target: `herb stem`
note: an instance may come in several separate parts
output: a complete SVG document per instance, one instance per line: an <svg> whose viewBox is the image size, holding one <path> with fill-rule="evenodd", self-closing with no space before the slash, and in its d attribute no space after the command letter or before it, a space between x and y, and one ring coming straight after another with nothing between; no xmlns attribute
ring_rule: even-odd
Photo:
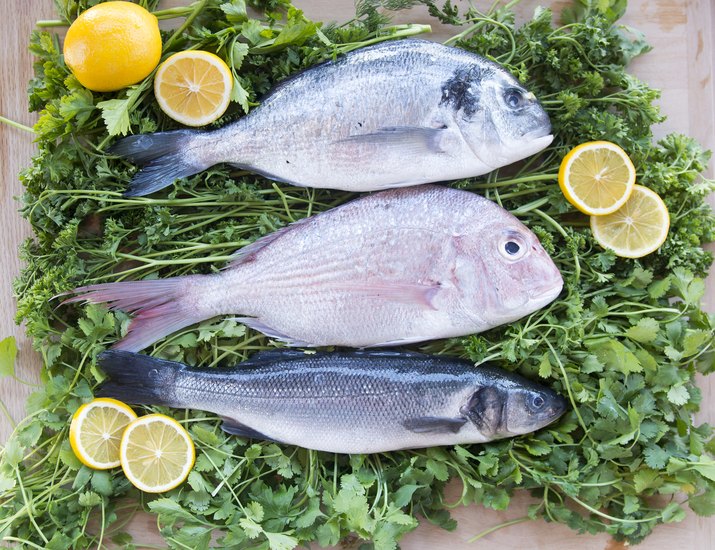
<svg viewBox="0 0 715 550"><path fill-rule="evenodd" d="M6 405L2 399L0 399L0 408L7 419L13 430L15 429L17 425L10 412Z"/></svg>
<svg viewBox="0 0 715 550"><path fill-rule="evenodd" d="M32 134L36 134L35 133L34 129L25 125L15 121L7 118L3 116L0 116L0 122L7 125L24 131Z"/></svg>
<svg viewBox="0 0 715 550"><path fill-rule="evenodd" d="M188 6L182 6L153 11L152 14L161 20L166 19L170 19L174 18L183 17L191 13L194 8L190 5Z"/></svg>
<svg viewBox="0 0 715 550"><path fill-rule="evenodd" d="M523 205L510 212L516 216L523 215L531 211L541 207L548 203L551 199L548 197L542 197L529 203ZM502 196L501 198L508 198L507 194ZM526 193L522 192L517 194L518 195L524 194Z"/></svg>
<svg viewBox="0 0 715 550"><path fill-rule="evenodd" d="M545 339L544 341L550 349L553 356L555 358L561 372L563 379L564 385L567 391L571 405L580 425L588 439L595 443L592 438L586 425L579 411L579 409L575 401L569 380L565 369L559 355L555 350L550 341Z"/></svg>
<svg viewBox="0 0 715 550"><path fill-rule="evenodd" d="M526 515L522 517L518 518L501 523L493 526L481 532L467 540L468 543L472 543L498 530L515 525L534 520Z"/></svg>
<svg viewBox="0 0 715 550"><path fill-rule="evenodd" d="M608 520L620 523L645 523L658 520L661 516L660 515L651 517L650 518L634 519L620 518L609 515L594 508L572 495L568 495L569 498L584 508L595 514Z"/></svg>
<svg viewBox="0 0 715 550"><path fill-rule="evenodd" d="M42 530L37 523L34 514L34 508L31 502L28 501L28 497L22 479L18 466L14 466L15 475L25 506L27 516L33 526L46 545L48 541Z"/></svg>
<svg viewBox="0 0 715 550"><path fill-rule="evenodd" d="M47 547L40 546L30 541L25 539L21 539L13 536L5 536L1 539L4 541L8 541L21 543L30 547L40 550L45 550Z"/></svg>
<svg viewBox="0 0 715 550"><path fill-rule="evenodd" d="M34 24L39 28L63 27L68 27L71 23L61 20L39 20Z"/></svg>
<svg viewBox="0 0 715 550"><path fill-rule="evenodd" d="M432 32L432 28L430 25L418 24L404 24L402 25L394 25L383 29L384 35L379 36L360 42L356 42L339 45L337 47L337 53L343 54L354 50L360 48L397 38L403 38Z"/></svg>
<svg viewBox="0 0 715 550"><path fill-rule="evenodd" d="M563 227L550 216L541 210L537 209L534 209L533 212L540 216L556 229L564 238L568 242L570 239ZM572 256L574 261L575 267L574 279L577 281L580 280L581 272L580 262L578 256L578 252L575 248L572 252Z"/></svg>
<svg viewBox="0 0 715 550"><path fill-rule="evenodd" d="M194 20L204 8L207 0L200 0L192 5L192 10L186 18L182 25L174 31L174 32L164 44L162 51L165 52L169 51L171 46L176 39L184 33L184 31L190 27Z"/></svg>

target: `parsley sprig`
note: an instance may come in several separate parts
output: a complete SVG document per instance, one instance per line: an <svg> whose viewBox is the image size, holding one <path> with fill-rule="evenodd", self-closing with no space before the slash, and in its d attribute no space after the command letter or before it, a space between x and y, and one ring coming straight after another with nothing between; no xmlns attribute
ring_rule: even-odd
<svg viewBox="0 0 715 550"><path fill-rule="evenodd" d="M538 236L565 276L566 290L558 301L518 322L472 337L427 343L416 349L489 361L548 384L568 398L573 409L557 423L534 434L486 444L363 456L342 456L247 440L222 433L219 420L206 412L161 410L183 421L197 444L197 463L186 484L158 498L139 494L118 471L94 472L78 463L67 442L68 419L103 379L94 358L126 331L128 316L96 305L57 308L53 297L80 284L145 277L165 277L219 270L234 250L286 224L349 200L351 194L278 185L220 165L147 198L121 197L136 167L103 153L116 135L174 128L154 102L149 80L117 94L94 94L81 87L64 65L56 35L46 31L33 32L30 46L37 59L28 103L40 116L36 126L38 153L21 176L25 189L21 210L35 231L19 252L27 265L15 284L19 315L43 360L42 385L28 400L29 416L17 426L0 457L0 536L31 548L86 548L114 542L131 548L134 541L123 529L132 513L140 508L157 514L160 530L171 548L208 548L215 536L223 546L286 549L312 541L328 546L348 536L371 541L375 548L390 548L423 517L448 529L455 528L448 509L473 502L502 511L517 488L529 490L535 499L526 516L503 525L540 519L563 523L580 532L608 532L618 539L638 543L659 524L682 520L686 506L699 515L715 514L715 443L710 426L694 422L702 396L695 379L714 370L713 316L702 311L703 279L713 259L701 246L715 237L715 219L704 199L715 186L701 176L710 157L693 139L675 133L654 144L650 127L663 119L654 103L659 93L626 72L628 61L649 49L640 34L617 24L626 2L578 0L555 27L552 12L539 8L523 26L516 27L512 1L483 13L425 0L361 1L355 20L338 27L311 22L285 0L261 2L259 18L250 14L243 0L204 0L157 13L162 19L183 18L182 32L165 32L166 54L189 48L211 49L229 61L237 87L232 106L218 125L243 116L273 84L294 72L364 44L422 32L423 26L391 26L381 5L396 9L424 3L435 18L460 27L450 44L487 55L505 65L534 91L550 112L557 140L542 154L514 167L453 184L481 193L518 215ZM555 181L559 162L568 149L588 139L607 139L621 145L633 158L640 182L664 196L673 220L668 240L659 251L638 261L617 258L594 243L586 220L565 201ZM266 338L231 320L213 319L183 330L149 349L152 354L208 368L232 365L268 345ZM68 23L94 0L57 0L59 21L42 22L47 27ZM13 375L14 341L0 341L0 373ZM457 502L445 502L444 488L451 479L462 486Z"/></svg>

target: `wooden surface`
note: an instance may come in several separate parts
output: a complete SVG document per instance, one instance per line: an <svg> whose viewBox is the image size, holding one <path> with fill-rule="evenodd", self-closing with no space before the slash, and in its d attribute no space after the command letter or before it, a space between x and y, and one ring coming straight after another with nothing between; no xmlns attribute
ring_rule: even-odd
<svg viewBox="0 0 715 550"><path fill-rule="evenodd" d="M715 149L715 106L713 53L715 25L715 4L710 0L630 0L625 22L643 31L655 50L633 64L633 71L651 85L663 90L661 104L669 119L655 130L658 136L677 130L691 135L711 149ZM0 339L15 334L20 350L17 363L18 377L31 382L38 380L39 361L20 327L14 324L15 306L12 296L12 281L21 268L16 248L30 233L28 226L17 213L17 202L12 198L22 193L16 174L28 164L33 151L32 134L0 124L0 290ZM28 38L36 20L55 18L52 0L3 0L2 6L13 10L0 20L0 34L3 38L3 47L0 51L0 115L31 126L36 117L27 112L26 87L31 75L31 58L27 49ZM560 550L579 546L584 550L615 550L623 547L606 536L578 535L566 527L542 522L530 522L492 533L478 543L490 549L522 548ZM495 524L524 515L529 498L520 494L506 513L498 513L474 506L454 510L459 526L456 532L449 533L425 524L403 539L402 548L409 550L444 548L474 548L466 541L473 535ZM656 550L674 548L708 550L714 549L715 519L702 519L690 513L683 523L659 526L642 547ZM294 0L310 17L320 20L343 20L354 12L352 0ZM16 422L24 416L24 400L32 388L4 378L0 384L0 397ZM137 543L162 544L153 516L140 515L130 524ZM703 382L703 409L698 419L715 425L715 383L711 379ZM558 11L567 2L563 0L522 0L521 10L527 17L539 3L551 5ZM429 22L424 10L417 9L408 15L400 15L398 21ZM715 281L710 277L705 308L715 312ZM13 428L11 423L3 414L0 418L0 442L4 442ZM475 0L476 5L486 8L492 0ZM437 29L438 37L449 31ZM712 163L708 175L713 178Z"/></svg>

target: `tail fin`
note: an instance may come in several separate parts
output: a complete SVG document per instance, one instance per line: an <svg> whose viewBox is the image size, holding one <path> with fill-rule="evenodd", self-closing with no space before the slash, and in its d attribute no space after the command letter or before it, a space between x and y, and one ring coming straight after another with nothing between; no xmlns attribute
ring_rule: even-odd
<svg viewBox="0 0 715 550"><path fill-rule="evenodd" d="M176 375L187 367L181 363L174 362L124 351L108 350L98 355L98 364L110 378L102 384L97 393L97 397L111 397L127 403L181 407L182 405L176 402L174 388L176 384Z"/></svg>
<svg viewBox="0 0 715 550"><path fill-rule="evenodd" d="M129 326L127 336L114 345L114 349L135 352L145 348L160 339L182 328L202 320L210 316L195 307L187 306L184 299L191 288L186 285L197 276L186 276L166 279L131 281L100 284L76 288L73 293L77 295L62 302L71 303L86 301L97 303L107 303L112 310L119 309L135 315Z"/></svg>
<svg viewBox="0 0 715 550"><path fill-rule="evenodd" d="M118 141L109 148L108 153L126 158L143 167L140 171L136 173L129 187L125 192L124 196L144 196L170 185L177 179L194 175L215 163L205 164L191 149L191 142L195 140L199 132L190 130L177 130L166 132L129 136Z"/></svg>

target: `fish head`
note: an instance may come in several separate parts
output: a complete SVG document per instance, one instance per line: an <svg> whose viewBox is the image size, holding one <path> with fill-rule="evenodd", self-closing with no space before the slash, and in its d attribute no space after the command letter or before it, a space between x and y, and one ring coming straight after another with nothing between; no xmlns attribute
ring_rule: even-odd
<svg viewBox="0 0 715 550"><path fill-rule="evenodd" d="M496 326L514 321L547 305L559 295L563 286L563 279L558 269L535 235L515 217L494 204L496 211L483 213L483 218L492 218L491 222L477 221L481 226L463 242L463 256L458 259L456 272L458 284L461 288L465 308L489 326Z"/></svg>
<svg viewBox="0 0 715 550"><path fill-rule="evenodd" d="M566 399L548 388L535 385L511 389L508 393L507 403L505 408L503 428L507 436L529 433L547 425L559 418L566 410Z"/></svg>
<svg viewBox="0 0 715 550"><path fill-rule="evenodd" d="M443 86L440 107L450 109L452 113L445 113L443 117L454 121L467 145L482 164L493 169L507 165L532 155L546 148L553 140L549 117L533 93L527 90L510 74L497 64L483 60L469 68L458 70Z"/></svg>
<svg viewBox="0 0 715 550"><path fill-rule="evenodd" d="M493 438L509 437L532 432L551 423L566 411L566 400L550 389L509 374L503 383L480 387L472 394L467 404L461 408L460 413L476 427L481 434Z"/></svg>

